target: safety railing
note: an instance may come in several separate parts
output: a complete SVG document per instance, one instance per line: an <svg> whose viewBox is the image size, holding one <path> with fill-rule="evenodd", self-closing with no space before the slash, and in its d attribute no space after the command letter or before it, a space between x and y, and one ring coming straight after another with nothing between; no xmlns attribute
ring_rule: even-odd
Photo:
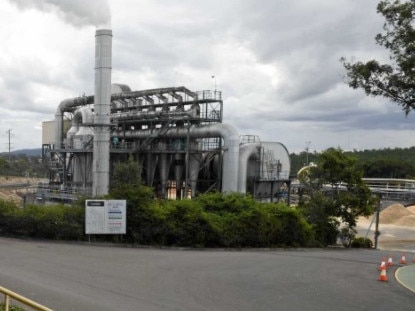
<svg viewBox="0 0 415 311"><path fill-rule="evenodd" d="M10 300L13 299L17 301L18 301L24 305L32 308L39 311L53 311L53 310L37 303L12 291L0 286L0 292L4 294L4 303L3 301L4 307L4 311L9 311L10 309Z"/></svg>

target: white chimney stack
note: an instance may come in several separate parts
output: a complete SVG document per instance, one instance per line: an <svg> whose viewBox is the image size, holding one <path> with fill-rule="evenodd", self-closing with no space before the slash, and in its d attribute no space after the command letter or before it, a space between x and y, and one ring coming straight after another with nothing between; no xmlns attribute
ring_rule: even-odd
<svg viewBox="0 0 415 311"><path fill-rule="evenodd" d="M95 50L95 84L94 107L94 132L93 155L93 176L92 195L96 197L106 195L109 189L109 170L110 148L110 113L111 91L112 50L112 30L106 29L101 29L96 31Z"/></svg>

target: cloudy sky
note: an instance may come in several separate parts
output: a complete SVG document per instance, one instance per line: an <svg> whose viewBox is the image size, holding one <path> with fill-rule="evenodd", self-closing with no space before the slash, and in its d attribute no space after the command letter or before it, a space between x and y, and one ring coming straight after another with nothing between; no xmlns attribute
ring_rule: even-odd
<svg viewBox="0 0 415 311"><path fill-rule="evenodd" d="M399 106L379 98L366 97L362 91L350 89L344 82L344 70L339 60L342 56L355 60L387 59L387 52L375 44L374 36L382 30L383 19L376 11L377 0L107 0L1 0L0 8L0 152L7 151L11 129L11 149L40 148L42 143L42 121L53 120L58 105L63 99L94 94L94 63L95 29L111 27L113 31L113 82L127 84L134 90L178 86L185 86L195 91L217 88L223 92L224 106L224 122L234 126L241 135L257 135L263 141L277 141L285 145L289 152L302 152L308 145L311 151L320 151L330 147L339 147L345 150L358 150L415 146L415 127L414 112L407 117Z"/></svg>

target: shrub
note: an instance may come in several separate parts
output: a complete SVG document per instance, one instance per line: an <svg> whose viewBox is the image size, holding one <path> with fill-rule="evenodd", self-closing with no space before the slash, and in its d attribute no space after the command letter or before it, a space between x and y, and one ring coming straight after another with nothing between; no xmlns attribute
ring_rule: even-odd
<svg viewBox="0 0 415 311"><path fill-rule="evenodd" d="M146 245L159 245L205 247L269 247L278 246L287 247L308 246L313 245L315 234L313 228L297 210L289 207L282 203L262 203L255 201L252 197L239 194L231 194L223 195L219 193L205 194L193 200L162 201L154 199L150 188L139 185L127 185L114 188L107 199L127 199L127 233L121 237L122 242ZM2 234L6 234L36 238L70 240L83 240L87 237L84 232L85 212L85 200L81 200L72 206L57 205L43 206L29 206L23 209L0 201L0 226ZM120 242L120 236L107 235L96 235L94 240Z"/></svg>
<svg viewBox="0 0 415 311"><path fill-rule="evenodd" d="M26 311L26 309L16 306L12 305L10 306L9 304L9 309L7 310L12 311ZM4 303L0 303L0 311L1 311L5 310L5 306Z"/></svg>
<svg viewBox="0 0 415 311"><path fill-rule="evenodd" d="M168 227L166 239L167 245L186 246L202 247L207 246L217 246L219 243L218 232L212 227L206 214L197 202L190 200L180 200L176 201L168 201L168 212L166 215L166 223Z"/></svg>
<svg viewBox="0 0 415 311"><path fill-rule="evenodd" d="M352 242L355 238L355 236L357 232L355 228L350 228L349 226L345 226L347 227L344 227L340 230L339 237L344 247L351 247Z"/></svg>
<svg viewBox="0 0 415 311"><path fill-rule="evenodd" d="M373 243L372 242L369 238L359 237L353 240L351 244L351 247L356 248L371 248L373 247Z"/></svg>
<svg viewBox="0 0 415 311"><path fill-rule="evenodd" d="M297 210L289 207L281 203L277 204L273 203L261 203L254 200L249 196L238 194L219 196L216 194L202 195L198 201L203 207L206 211L211 227L215 229L220 237L221 244L226 247L260 247L283 246L304 246L312 244L314 237L312 227L308 224Z"/></svg>
<svg viewBox="0 0 415 311"><path fill-rule="evenodd" d="M30 205L25 208L18 208L4 202L0 201L0 226L2 234L36 238L53 239L76 240L84 239L84 209L76 206L53 205L45 206Z"/></svg>

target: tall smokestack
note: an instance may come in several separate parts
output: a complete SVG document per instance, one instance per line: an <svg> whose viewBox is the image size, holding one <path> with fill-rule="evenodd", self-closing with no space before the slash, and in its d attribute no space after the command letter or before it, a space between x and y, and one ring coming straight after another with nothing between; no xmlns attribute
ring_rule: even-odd
<svg viewBox="0 0 415 311"><path fill-rule="evenodd" d="M92 196L101 196L108 193L109 183L110 132L110 112L111 90L112 49L112 31L107 29L96 30L95 51L95 85L94 108L94 130L93 157L93 183Z"/></svg>

